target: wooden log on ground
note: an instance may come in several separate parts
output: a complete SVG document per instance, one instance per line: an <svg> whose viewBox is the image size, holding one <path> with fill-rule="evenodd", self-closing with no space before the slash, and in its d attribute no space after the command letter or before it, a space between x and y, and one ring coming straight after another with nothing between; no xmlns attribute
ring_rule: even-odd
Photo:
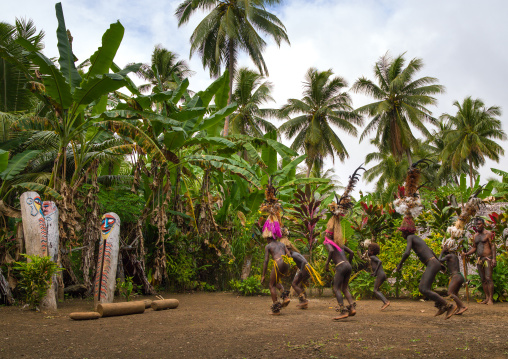
<svg viewBox="0 0 508 359"><path fill-rule="evenodd" d="M44 213L43 203L38 193L30 191L22 194L20 198L20 203L26 250L27 255L47 256L56 257L58 250L58 244L56 244L56 248L50 250L48 240L48 230ZM57 310L57 305L54 282L53 279L46 295L41 302L41 308L48 310ZM56 224L52 233L52 247L55 247L55 238L58 243L58 210L50 206L48 201L48 214L55 214L51 211L56 211Z"/></svg>
<svg viewBox="0 0 508 359"><path fill-rule="evenodd" d="M135 301L133 302L111 303L99 303L97 306L97 311L102 317L117 316L135 314L139 314L144 313L145 309L145 301Z"/></svg>
<svg viewBox="0 0 508 359"><path fill-rule="evenodd" d="M95 312L75 312L69 314L69 317L74 320L89 320L98 319L102 316L99 313Z"/></svg>
<svg viewBox="0 0 508 359"><path fill-rule="evenodd" d="M158 310L171 309L177 308L180 302L176 299L165 299L163 300L158 300L152 301L151 306L153 310L158 311Z"/></svg>
<svg viewBox="0 0 508 359"><path fill-rule="evenodd" d="M151 308L151 305L153 301L148 299L142 301L145 303L145 309Z"/></svg>
<svg viewBox="0 0 508 359"><path fill-rule="evenodd" d="M99 303L112 303L114 298L114 293L116 285L116 277L119 249L120 219L116 213L111 212L103 215L101 226L101 239L100 243L96 275L94 289L94 304L97 309Z"/></svg>

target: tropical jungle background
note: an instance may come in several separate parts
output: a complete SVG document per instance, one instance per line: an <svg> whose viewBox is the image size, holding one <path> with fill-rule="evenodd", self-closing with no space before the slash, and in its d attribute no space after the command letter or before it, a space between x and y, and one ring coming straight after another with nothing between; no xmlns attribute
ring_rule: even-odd
<svg viewBox="0 0 508 359"><path fill-rule="evenodd" d="M127 30L119 21L111 24L102 36L100 48L79 60L73 51L72 23L66 23L61 3L55 6L57 58L45 56L46 33L30 19L18 18L0 24L0 205L2 223L0 237L0 269L17 301L25 301L22 265L25 261L18 198L26 190L36 190L44 200L55 199L60 211L60 241L61 275L66 287L79 286L86 295L91 293L99 242L101 214L115 211L121 220L120 288L130 282L135 293L152 294L162 290L181 291L235 291L248 295L266 292L260 278L265 245L260 232L265 219L259 211L269 179L276 185L284 211L284 225L288 227L293 242L322 276L329 287L333 274L323 272L327 253L321 244L329 213L327 207L342 190L350 174L340 169L354 151L367 144L376 150L365 155L363 180L370 184L370 190L358 188L353 209L342 222L348 246L356 252L350 290L359 298L371 296L373 282L364 253L366 240L380 243L385 272L394 279L383 288L392 296L419 297L418 284L424 265L411 256L400 275L392 273L407 245L397 230L402 218L390 206L410 164L424 157L433 161L423 170L421 196L426 210L416 221L421 234L437 254L444 234L471 194L477 192L489 206L484 212L488 229L495 231L499 262L494 273L496 301L506 300L508 267L504 231L508 225L508 172L493 167L487 179L478 174L487 161L499 161L504 155L505 134L502 124L502 109L477 94L454 100L451 112L439 113L436 96L445 92L444 84L427 72L423 60L408 53L381 52L370 73L360 74L350 82L333 69L309 67L302 80L301 96L287 99L281 106L273 106L274 85L268 80L268 69L264 56L268 40L280 46L289 45L291 35L272 10L280 1L221 1L187 0L179 4L174 15L181 27L193 25L190 55L199 58L211 78L205 86L194 87L192 77L194 73L185 57L162 45L154 45L150 62L121 65L114 61ZM370 99L367 104L354 105L352 94L361 94ZM479 295L483 289L473 274L470 286ZM249 57L250 67L239 66L240 56ZM436 285L446 286L448 278L440 273ZM345 146L348 138L356 138L360 144Z"/></svg>

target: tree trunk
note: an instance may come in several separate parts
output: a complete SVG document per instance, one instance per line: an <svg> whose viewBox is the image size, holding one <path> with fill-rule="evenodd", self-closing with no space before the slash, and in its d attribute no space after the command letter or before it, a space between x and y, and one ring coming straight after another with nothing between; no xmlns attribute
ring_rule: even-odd
<svg viewBox="0 0 508 359"><path fill-rule="evenodd" d="M412 161L411 153L409 148L407 148L406 151L406 153L408 161L408 165L411 166L413 162Z"/></svg>
<svg viewBox="0 0 508 359"><path fill-rule="evenodd" d="M231 103L232 99L233 86L233 82L235 70L235 61L234 54L233 56L235 49L234 50L235 45L233 40L229 40L228 44L229 60L228 68L229 72L229 88L228 105ZM224 137L228 136L229 130L229 116L227 116L225 120L223 135Z"/></svg>
<svg viewBox="0 0 508 359"><path fill-rule="evenodd" d="M470 175L470 188L473 189L473 168L472 159L469 159Z"/></svg>
<svg viewBox="0 0 508 359"><path fill-rule="evenodd" d="M0 295L1 301L0 303L3 303L7 305L11 305L15 302L14 301L9 285L2 273L2 269L0 267Z"/></svg>
<svg viewBox="0 0 508 359"><path fill-rule="evenodd" d="M252 254L247 254L249 255L246 255L242 269L241 280L244 280L248 278L246 277L249 277L252 265Z"/></svg>

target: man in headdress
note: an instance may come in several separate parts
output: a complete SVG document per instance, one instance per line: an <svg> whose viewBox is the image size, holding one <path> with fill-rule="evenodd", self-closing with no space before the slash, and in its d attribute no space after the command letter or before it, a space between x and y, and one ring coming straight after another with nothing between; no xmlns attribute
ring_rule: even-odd
<svg viewBox="0 0 508 359"><path fill-rule="evenodd" d="M481 303L483 304L492 305L493 303L494 285L492 277L494 267L496 266L496 247L494 241L494 233L485 229L485 221L480 217L476 217L474 220L474 226L475 234L473 240L473 247L462 255L467 256L476 252L477 258L477 267L482 283L486 298Z"/></svg>
<svg viewBox="0 0 508 359"><path fill-rule="evenodd" d="M285 245L278 240L282 237L281 224L281 214L282 208L276 196L277 189L272 184L271 177L265 191L265 201L260 208L261 212L268 213L268 216L263 227L263 238L267 239L268 243L265 247L265 257L261 281L262 283L264 280L270 256L273 258L274 266L270 274L270 278L269 287L273 303L271 309L273 315L280 315L280 310L289 304L289 291L284 291L281 281L281 277L287 274L289 270L289 265L285 262L283 257L290 254ZM281 291L282 303L278 301L277 290Z"/></svg>
<svg viewBox="0 0 508 359"><path fill-rule="evenodd" d="M426 269L421 278L419 286L419 291L424 295L435 302L435 305L438 309L436 316L447 312L446 319L450 318L454 314L457 309L456 305L449 303L442 297L432 290L432 284L438 272L442 269L442 265L435 254L422 239L414 234L416 231L416 227L412 218L410 215L406 215L403 220L401 227L399 229L407 242L407 246L401 260L396 269L399 273L405 261L410 255L412 249L415 252L421 262L426 265Z"/></svg>

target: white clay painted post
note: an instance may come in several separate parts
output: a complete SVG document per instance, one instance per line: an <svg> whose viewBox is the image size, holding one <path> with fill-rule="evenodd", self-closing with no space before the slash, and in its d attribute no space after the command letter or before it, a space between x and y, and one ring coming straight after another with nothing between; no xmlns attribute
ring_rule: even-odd
<svg viewBox="0 0 508 359"><path fill-rule="evenodd" d="M42 209L46 224L48 244L48 254L53 262L58 263L59 237L59 211L54 201L44 201L43 204ZM55 308L56 310L58 283L58 274L55 274L52 279L52 283L47 295L43 301L43 307L47 307L46 303L55 303Z"/></svg>
<svg viewBox="0 0 508 359"><path fill-rule="evenodd" d="M24 192L20 198L20 203L22 215L22 219L26 251L27 255L47 256L56 253L52 247L51 251L48 244L48 231L43 211L43 203L38 193L34 192ZM53 280L47 295L43 299L41 305L42 309L57 310L57 305Z"/></svg>
<svg viewBox="0 0 508 359"><path fill-rule="evenodd" d="M95 282L94 289L94 305L96 309L99 303L112 303L114 298L114 293L116 285L116 274L118 261L119 249L120 219L116 213L110 212L103 215L101 225L101 237Z"/></svg>
<svg viewBox="0 0 508 359"><path fill-rule="evenodd" d="M42 201L38 193L34 192L24 192L20 198L20 203L22 215L22 219L26 251L27 255L48 256L47 231L46 225L42 209Z"/></svg>

